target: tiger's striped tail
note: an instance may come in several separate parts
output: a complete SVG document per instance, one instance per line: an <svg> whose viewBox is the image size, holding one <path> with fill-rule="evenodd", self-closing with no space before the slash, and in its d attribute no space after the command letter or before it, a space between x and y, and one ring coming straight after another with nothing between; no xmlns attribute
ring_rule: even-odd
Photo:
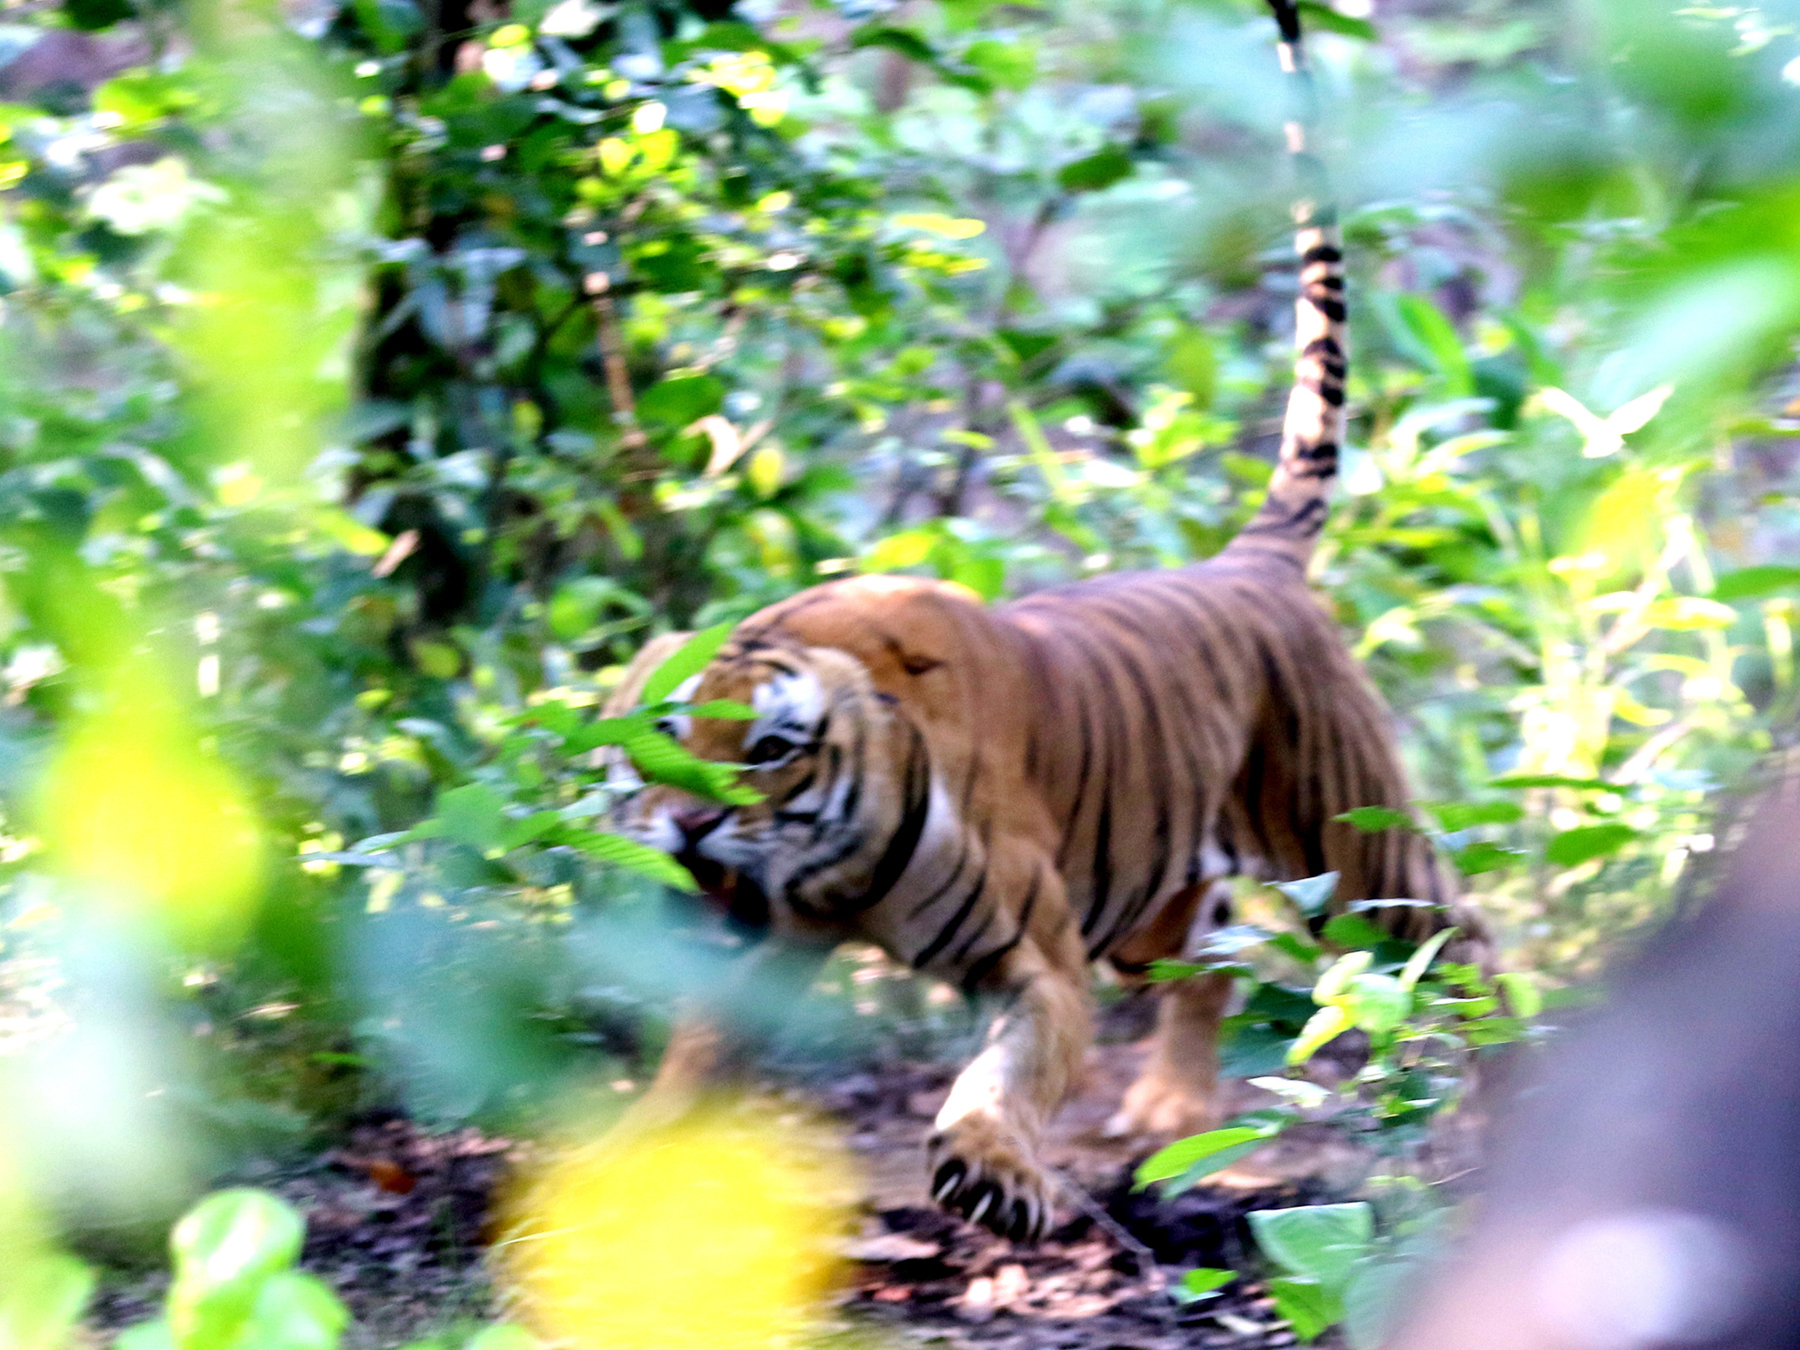
<svg viewBox="0 0 1800 1350"><path fill-rule="evenodd" d="M1309 146L1318 121L1317 97L1303 45L1298 0L1269 0L1280 29L1279 56L1291 90L1292 109L1285 125L1286 142L1300 190L1292 212L1297 226L1296 247L1301 260L1297 316L1295 381L1288 399L1278 462L1263 506L1225 550L1227 556L1274 555L1305 569L1328 514L1328 499L1346 426L1347 335L1342 240L1323 165Z"/></svg>

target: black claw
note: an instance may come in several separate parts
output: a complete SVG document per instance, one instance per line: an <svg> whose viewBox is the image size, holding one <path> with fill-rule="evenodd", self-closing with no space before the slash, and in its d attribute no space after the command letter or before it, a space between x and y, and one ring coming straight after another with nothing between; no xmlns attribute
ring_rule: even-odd
<svg viewBox="0 0 1800 1350"><path fill-rule="evenodd" d="M984 1196L989 1201L978 1222L997 1231L998 1213L1003 1204L1003 1191L994 1181L982 1181L970 1189L957 1207L965 1217L973 1217Z"/></svg>
<svg viewBox="0 0 1800 1350"><path fill-rule="evenodd" d="M932 1197L940 1203L950 1204L950 1198L961 1185L967 1174L966 1166L961 1160L952 1158L939 1167L934 1175L932 1185Z"/></svg>
<svg viewBox="0 0 1800 1350"><path fill-rule="evenodd" d="M1013 1242L1023 1242L1029 1239L1032 1227L1032 1219L1031 1206L1022 1198L1014 1201L1011 1207L1011 1219L1007 1226L1006 1234Z"/></svg>

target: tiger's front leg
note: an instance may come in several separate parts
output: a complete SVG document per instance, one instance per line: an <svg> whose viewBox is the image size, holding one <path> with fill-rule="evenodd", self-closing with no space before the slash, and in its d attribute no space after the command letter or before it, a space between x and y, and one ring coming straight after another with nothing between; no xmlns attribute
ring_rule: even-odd
<svg viewBox="0 0 1800 1350"><path fill-rule="evenodd" d="M961 1072L936 1120L928 1157L931 1191L936 1201L1014 1241L1033 1242L1043 1235L1052 1211L1055 1190L1039 1154L1044 1129L1073 1084L1092 1036L1092 1011L1081 944L1056 941L1052 954L1031 937L1025 937L989 983L1012 999L991 1025L984 1050Z"/></svg>

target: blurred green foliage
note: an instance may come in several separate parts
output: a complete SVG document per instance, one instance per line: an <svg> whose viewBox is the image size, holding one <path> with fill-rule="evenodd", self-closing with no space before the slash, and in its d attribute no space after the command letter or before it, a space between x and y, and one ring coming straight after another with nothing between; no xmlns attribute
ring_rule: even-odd
<svg viewBox="0 0 1800 1350"><path fill-rule="evenodd" d="M51 1090L8 1092L0 1119L60 1203L169 1203L231 1155L199 1140L290 1139L310 1115L398 1097L430 1116L526 1110L602 1064L631 1070L656 1044L643 1016L712 968L650 920L665 901L592 828L608 797L591 759L593 711L647 635L731 621L808 584L856 570L931 572L997 597L1122 566L1172 566L1211 554L1258 503L1279 425L1293 287L1271 34L1253 0L771 5L703 0L366 0L273 7L74 0L0 14L0 943L0 1027L27 1086L72 1073L62 1037L129 1028L118 1130L169 1143L138 1149L141 1187L90 1163L107 1139L70 1125ZM1793 3L1687 7L1670 0L1385 0L1309 13L1353 265L1353 445L1316 579L1399 718L1425 812L1521 963L1581 978L1611 939L1660 910L1710 836L1706 795L1736 779L1794 715L1800 294L1800 14ZM258 842L263 888L220 921L119 926L92 896L132 880L72 858L114 820L156 818L169 763L215 785L173 813L179 832L220 810ZM68 748L153 726L156 754L71 833L82 793L49 791Z"/></svg>

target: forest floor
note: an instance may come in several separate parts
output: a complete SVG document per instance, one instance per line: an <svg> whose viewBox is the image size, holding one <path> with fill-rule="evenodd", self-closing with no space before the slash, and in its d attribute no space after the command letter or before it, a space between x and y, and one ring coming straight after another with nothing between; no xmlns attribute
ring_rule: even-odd
<svg viewBox="0 0 1800 1350"><path fill-rule="evenodd" d="M1256 1269L1246 1250L1244 1213L1338 1197L1361 1179L1369 1159L1324 1127L1299 1126L1204 1185L1172 1198L1131 1189L1132 1170L1159 1141L1106 1139L1102 1130L1147 1050L1143 1041L1104 1041L1091 1052L1087 1081L1055 1121L1047 1156L1068 1183L1056 1226L1036 1248L1022 1248L947 1216L928 1203L922 1145L954 1074L949 1063L901 1061L766 1085L787 1098L802 1096L834 1119L860 1169L862 1197L843 1248L846 1275L822 1328L862 1344L934 1344L961 1350L1159 1350L1187 1347L1277 1348L1294 1342L1253 1275L1245 1275L1210 1300L1183 1309L1167 1291L1196 1266ZM433 1134L399 1118L358 1124L335 1149L243 1181L273 1189L303 1210L309 1227L303 1265L330 1282L356 1319L345 1340L352 1350L391 1346L497 1313L487 1261L493 1198L522 1150L471 1129ZM92 1321L99 1338L153 1313L166 1276L111 1283L97 1300ZM1256 1088L1229 1084L1228 1113L1269 1102Z"/></svg>

